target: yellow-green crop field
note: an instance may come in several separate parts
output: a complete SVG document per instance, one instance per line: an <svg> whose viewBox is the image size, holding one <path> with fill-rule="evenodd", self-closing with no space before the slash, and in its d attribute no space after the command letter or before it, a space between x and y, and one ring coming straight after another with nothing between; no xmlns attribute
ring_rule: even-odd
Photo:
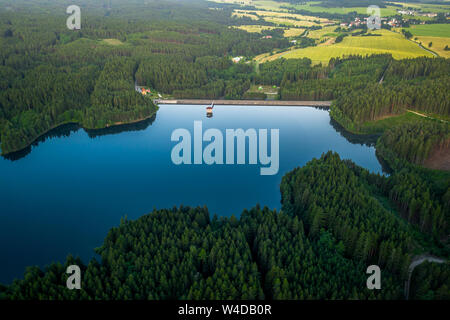
<svg viewBox="0 0 450 320"><path fill-rule="evenodd" d="M255 33L262 33L262 31L267 30L280 29L277 27L271 26L251 25L243 25L241 26L236 26L235 28L243 30L248 32ZM281 28L284 29L284 37L294 37L299 36L305 32L305 29L297 28Z"/></svg>
<svg viewBox="0 0 450 320"><path fill-rule="evenodd" d="M445 5L443 4L435 4L415 3L411 3L391 2L397 5L401 5L405 8L421 9L422 11L427 12L450 12L450 3Z"/></svg>
<svg viewBox="0 0 450 320"><path fill-rule="evenodd" d="M316 17L302 15L298 14L294 14L285 12L268 11L250 10L234 10L232 15L236 17L248 17L254 20L258 20L258 17L260 17L266 21L279 25L283 25L297 27L307 27L326 24L334 23L335 22L330 20Z"/></svg>
<svg viewBox="0 0 450 320"><path fill-rule="evenodd" d="M317 24L313 22L309 21L301 21L284 18L270 17L265 17L264 20L278 25L283 25L295 27L305 27L316 26Z"/></svg>
<svg viewBox="0 0 450 320"><path fill-rule="evenodd" d="M329 13L346 14L355 11L359 14L367 14L367 7L356 7L346 8L344 7L328 8L317 6L315 6L321 2L319 1L312 2L308 2L305 4L292 5L291 3L286 5L299 10L306 10L312 12L324 12ZM388 16L392 16L397 14L397 7L393 6L386 6L386 8L381 8L381 16L385 17Z"/></svg>
<svg viewBox="0 0 450 320"><path fill-rule="evenodd" d="M118 45L123 45L124 43L118 39L104 39L100 41L103 43L109 45L117 46Z"/></svg>
<svg viewBox="0 0 450 320"><path fill-rule="evenodd" d="M324 45L292 50L278 54L272 55L262 55L257 58L259 62L270 61L281 57L286 58L301 58L306 57L311 59L314 64L327 64L332 57L341 57L351 55L368 55L384 53L390 53L395 59L412 58L422 56L432 57L433 55L427 51L422 49L416 44L411 41L407 40L400 34L384 30L378 30L374 32L382 35L380 36L363 37L359 36L354 37L352 36L345 37L342 42L329 45Z"/></svg>
<svg viewBox="0 0 450 320"><path fill-rule="evenodd" d="M326 26L328 27L323 27L322 29L310 31L308 34L309 39L310 38L317 39L321 39L324 37L336 37L339 35L333 31L338 27L336 26Z"/></svg>
<svg viewBox="0 0 450 320"><path fill-rule="evenodd" d="M285 29L284 34L285 37L295 37L299 36L303 34L305 30L304 29L296 28L287 28L289 29Z"/></svg>
<svg viewBox="0 0 450 320"><path fill-rule="evenodd" d="M447 46L450 47L450 38L446 37L432 37L418 36L413 39L417 38L416 42L421 43L424 47L429 49L433 51L439 55L439 56L447 58L450 58L450 51L446 51L443 49ZM430 48L428 45L431 41L432 45Z"/></svg>
<svg viewBox="0 0 450 320"><path fill-rule="evenodd" d="M251 10L234 10L234 12L252 14L265 17L289 18L294 19L308 21L316 21L325 22L329 20L327 19L316 17L303 15L284 12L269 11Z"/></svg>
<svg viewBox="0 0 450 320"><path fill-rule="evenodd" d="M421 44L425 47L435 52L440 56L450 58L450 51L444 51L445 46L450 46L450 24L426 24L424 25L411 25L411 27L405 29L409 31L413 34L413 40ZM428 48L428 44L432 41L432 46ZM395 30L399 32L401 30Z"/></svg>
<svg viewBox="0 0 450 320"><path fill-rule="evenodd" d="M247 17L253 20L259 20L259 17L253 14L251 14L243 12L237 11L235 10L232 14L233 17L239 17L237 18Z"/></svg>
<svg viewBox="0 0 450 320"><path fill-rule="evenodd" d="M223 3L240 5L247 6L253 6L259 9L269 10L284 11L288 11L285 9L279 7L286 4L282 3L268 0L210 0L208 1L219 3Z"/></svg>
<svg viewBox="0 0 450 320"><path fill-rule="evenodd" d="M239 29L252 33L262 33L262 31L266 30L270 30L277 29L277 27L271 26L252 25L241 25L243 26L239 26L233 27Z"/></svg>
<svg viewBox="0 0 450 320"><path fill-rule="evenodd" d="M249 6L253 6L258 9L281 12L286 12L289 7L300 10L304 10L312 12L321 12L342 14L346 14L355 10L358 14L367 14L367 7L355 7L345 8L343 7L329 8L317 6L321 1L314 1L296 5L288 2L278 2L267 0L208 0L210 1L220 3L224 3ZM403 3L399 3L393 2L394 4L401 5L405 8L409 8L420 9L424 12L450 12L450 2L448 5L440 4ZM397 11L401 7L388 5L384 8L381 8L381 17L387 17L397 15ZM421 16L413 16L404 15L404 17L422 20L429 20L432 18Z"/></svg>

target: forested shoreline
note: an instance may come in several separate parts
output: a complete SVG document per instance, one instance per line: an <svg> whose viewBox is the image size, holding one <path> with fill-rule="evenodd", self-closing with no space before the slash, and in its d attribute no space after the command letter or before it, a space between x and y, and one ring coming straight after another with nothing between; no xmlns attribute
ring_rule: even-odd
<svg viewBox="0 0 450 320"><path fill-rule="evenodd" d="M386 192L384 186L395 182L390 178L370 173L348 160L341 160L337 154L328 152L319 159L313 159L302 168L297 168L285 176L281 185L283 209L279 212L258 206L243 211L240 217L220 218L211 215L206 208L193 208L185 207L157 210L134 221L122 220L120 226L110 230L102 246L95 250L99 257L84 264L80 259L69 256L64 264L54 263L43 269L32 267L27 269L23 280L15 280L11 286L0 286L0 298L17 300L28 299L86 300L93 299L112 300L209 299L213 300L236 299L404 299L404 283L413 256L426 250L412 225L395 215L385 202ZM383 290L369 290L366 286L366 267L371 264L378 264L382 268ZM66 267L73 264L80 265L82 272L82 289L71 291L66 288ZM436 298L448 299L441 282L430 282L426 288ZM429 277L427 271L422 268L418 277ZM448 250L441 249L440 255L449 256ZM420 298L424 289L417 289L419 293L412 295Z"/></svg>

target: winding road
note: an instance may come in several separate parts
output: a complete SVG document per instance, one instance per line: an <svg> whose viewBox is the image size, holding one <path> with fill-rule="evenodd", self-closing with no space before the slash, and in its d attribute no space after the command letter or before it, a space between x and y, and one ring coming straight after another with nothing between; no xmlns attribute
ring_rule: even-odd
<svg viewBox="0 0 450 320"><path fill-rule="evenodd" d="M415 257L409 267L408 272L408 279L405 284L405 297L407 301L409 299L409 295L410 285L412 274L415 268L426 261L436 263L444 263L447 261L446 260L436 257L429 255L420 255Z"/></svg>

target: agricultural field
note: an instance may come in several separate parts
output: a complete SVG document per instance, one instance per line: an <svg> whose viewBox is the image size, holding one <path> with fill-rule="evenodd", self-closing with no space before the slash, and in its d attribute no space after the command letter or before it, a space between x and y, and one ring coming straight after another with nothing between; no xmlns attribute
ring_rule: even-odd
<svg viewBox="0 0 450 320"><path fill-rule="evenodd" d="M246 31L252 33L261 33L266 30L270 30L277 29L277 27L271 26L253 25L243 25L241 26L237 26L233 27L235 28Z"/></svg>
<svg viewBox="0 0 450 320"><path fill-rule="evenodd" d="M124 43L118 39L103 39L101 42L104 44L116 46L121 45L125 44Z"/></svg>
<svg viewBox="0 0 450 320"><path fill-rule="evenodd" d="M293 27L304 27L304 28L318 25L317 23L310 21L303 21L294 20L286 18L270 17L265 17L264 20L271 23L278 25Z"/></svg>
<svg viewBox="0 0 450 320"><path fill-rule="evenodd" d="M448 5L436 4L415 3L411 3L391 2L398 5L401 5L405 8L421 9L422 12L434 12L436 13L441 12L445 13L446 12L450 12L450 1Z"/></svg>
<svg viewBox="0 0 450 320"><path fill-rule="evenodd" d="M338 27L336 26L328 26L326 27L321 28L323 29L309 31L308 36L310 38L320 40L324 38L335 37L339 36L337 35L339 34L333 31Z"/></svg>
<svg viewBox="0 0 450 320"><path fill-rule="evenodd" d="M301 35L305 32L305 30L300 28L286 28L284 32L284 36L289 38L290 37L297 37Z"/></svg>
<svg viewBox="0 0 450 320"><path fill-rule="evenodd" d="M251 14L266 17L286 18L296 20L312 21L314 22L319 21L320 23L327 22L328 22L328 20L323 18L316 17L297 14L283 12L269 11L264 11L242 10L235 10L235 12Z"/></svg>
<svg viewBox="0 0 450 320"><path fill-rule="evenodd" d="M330 24L331 23L336 23L327 19L284 12L249 10L234 10L233 16L238 17L248 17L254 20L263 19L267 22L277 25L277 27L273 26L257 25L249 25L237 26L237 28L250 32L260 33L264 30L270 30L278 28L285 28L284 37L296 37L302 35L307 27Z"/></svg>
<svg viewBox="0 0 450 320"><path fill-rule="evenodd" d="M359 7L343 8L345 7L328 8L317 6L316 5L321 2L319 1L315 2L309 2L305 4L299 4L295 5L291 4L284 4L287 6L300 10L306 10L312 12L321 12L341 14L345 14L356 11L359 14L367 14L367 7ZM397 14L397 7L392 6L388 6L385 8L381 8L381 15L385 17L388 16L392 16Z"/></svg>
<svg viewBox="0 0 450 320"><path fill-rule="evenodd" d="M450 58L450 51L443 50L446 46L450 46L450 24L430 24L428 25L414 25L409 28L404 28L413 34L412 40L423 45L425 47L433 51L439 55L446 58ZM430 42L433 43L431 47L428 46Z"/></svg>
<svg viewBox="0 0 450 320"><path fill-rule="evenodd" d="M234 17L240 18L247 17L253 20L259 20L259 17L253 14L248 13L244 12L242 12L239 10L235 10L232 14L233 18Z"/></svg>
<svg viewBox="0 0 450 320"><path fill-rule="evenodd" d="M251 25L243 25L241 26L236 26L235 28L243 30L248 32L255 33L261 33L265 30L282 29L284 29L284 37L297 37L301 35L305 32L305 29L299 28L282 28L271 26Z"/></svg>
<svg viewBox="0 0 450 320"><path fill-rule="evenodd" d="M287 11L287 10L280 7L286 4L282 3L268 0L254 0L256 1L250 0L210 0L208 1L219 3L233 4L237 5L246 6L253 6L257 8L258 9L268 10L281 11Z"/></svg>
<svg viewBox="0 0 450 320"><path fill-rule="evenodd" d="M446 37L431 37L417 36L419 37L414 37L414 41L421 44L421 45L430 50L431 50L436 53L441 57L450 58L450 51L446 50L445 49L446 46L450 47L450 38ZM429 47L429 43L433 43L431 47Z"/></svg>
<svg viewBox="0 0 450 320"><path fill-rule="evenodd" d="M307 27L325 24L335 23L335 21L330 21L326 19L315 17L289 13L284 12L266 11L240 10L234 10L232 15L236 17L248 17L253 20L257 20L261 18L268 22L273 23L277 25L283 25L297 27Z"/></svg>
<svg viewBox="0 0 450 320"><path fill-rule="evenodd" d="M282 57L287 59L292 58L301 58L306 57L311 59L314 64L327 64L332 57L341 57L351 55L369 55L383 53L390 53L395 59L412 58L422 56L432 57L433 55L412 42L406 39L400 34L384 30L378 30L373 32L382 36L346 36L342 42L329 45L325 44L314 47L310 47L301 49L297 49L272 55L267 54L256 57L259 62L274 60Z"/></svg>
<svg viewBox="0 0 450 320"><path fill-rule="evenodd" d="M450 24L428 24L424 25L413 25L410 27L405 29L409 31L415 36L422 36L443 37L450 37Z"/></svg>
<svg viewBox="0 0 450 320"><path fill-rule="evenodd" d="M286 6L299 10L304 10L312 12L321 12L341 14L345 14L356 11L359 14L367 14L367 7L357 7L345 8L343 7L329 8L317 6L321 1L314 1L303 4L294 4L287 2L278 2L267 0L209 0L213 2L233 4L244 6L253 6L258 9L281 12L287 12ZM450 3L447 5L425 4L417 3L409 3L391 2L394 4L401 5L405 8L421 9L424 12L431 12L435 13L444 12L450 12ZM381 17L387 17L397 15L397 10L400 8L396 6L388 6L385 8L381 8ZM431 18L423 16L414 16L414 19L423 20L430 20ZM406 15L403 17L412 17L407 15Z"/></svg>

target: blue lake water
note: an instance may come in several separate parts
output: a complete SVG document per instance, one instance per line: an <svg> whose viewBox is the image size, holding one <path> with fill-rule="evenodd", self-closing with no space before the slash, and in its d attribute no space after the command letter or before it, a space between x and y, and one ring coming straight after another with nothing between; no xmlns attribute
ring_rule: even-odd
<svg viewBox="0 0 450 320"><path fill-rule="evenodd" d="M210 213L224 216L239 215L243 209L253 207L257 203L280 209L279 185L284 174L329 150L337 151L344 158L348 158L373 172L382 173L382 168L376 156L374 147L344 137L331 122L328 111L305 107L215 106L213 118L206 118L205 106L162 105L155 118L142 123L93 132L69 126L58 129L24 153L9 159L0 157L0 282L9 283L14 278L21 277L27 265L43 266L55 261L63 261L69 253L80 256L85 262L94 255L93 249L101 244L109 229L119 224L120 218L127 215L129 219L135 219L157 208L171 208L176 205L208 206ZM225 129L279 129L280 139L280 172L273 176L260 176L260 165L174 165L171 160L171 150L177 144L171 141L171 133L178 128L186 128L193 133L194 120L202 120L204 131L209 128L217 128L225 134Z"/></svg>

